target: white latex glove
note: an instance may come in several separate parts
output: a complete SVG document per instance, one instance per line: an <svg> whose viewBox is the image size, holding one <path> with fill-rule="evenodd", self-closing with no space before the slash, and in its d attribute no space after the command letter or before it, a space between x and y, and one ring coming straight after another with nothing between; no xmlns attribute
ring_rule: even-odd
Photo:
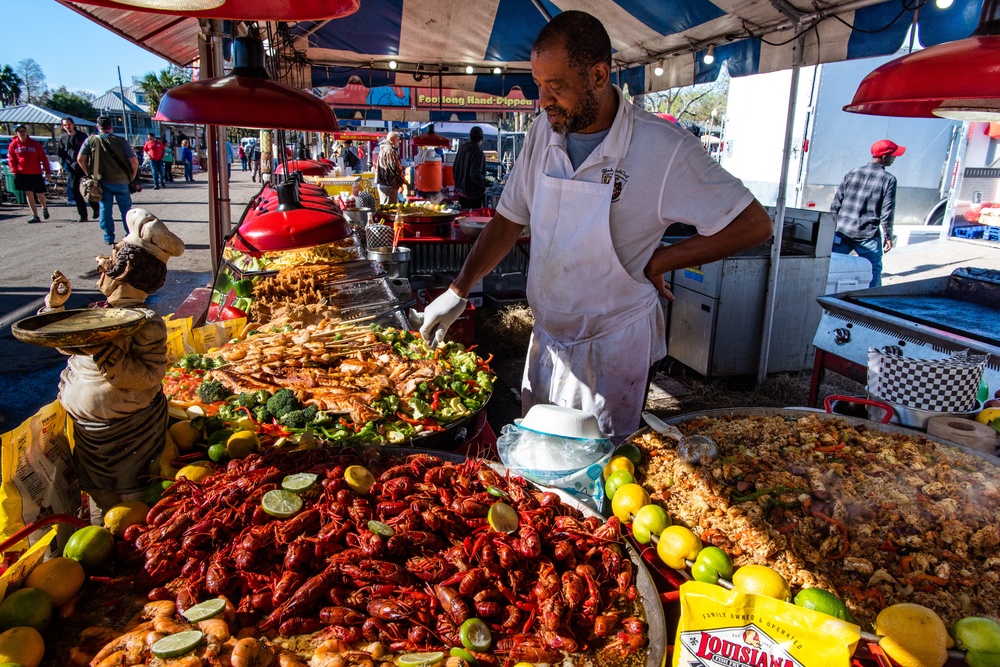
<svg viewBox="0 0 1000 667"><path fill-rule="evenodd" d="M436 346L440 344L449 328L464 311L468 300L459 296L449 288L440 296L425 307L419 331L422 337L429 343Z"/></svg>

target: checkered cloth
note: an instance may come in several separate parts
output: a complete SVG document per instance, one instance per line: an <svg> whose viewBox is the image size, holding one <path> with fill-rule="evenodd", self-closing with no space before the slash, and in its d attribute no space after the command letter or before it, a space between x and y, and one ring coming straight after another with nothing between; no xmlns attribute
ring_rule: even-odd
<svg viewBox="0 0 1000 667"><path fill-rule="evenodd" d="M868 382L869 392L879 399L914 409L942 412L963 412L975 409L978 391L986 365L986 355L970 355L967 350L957 353L946 359L933 360L908 358L870 347L868 355Z"/></svg>
<svg viewBox="0 0 1000 667"><path fill-rule="evenodd" d="M388 247L393 245L394 232L392 226L377 224L368 224L365 229L368 248Z"/></svg>

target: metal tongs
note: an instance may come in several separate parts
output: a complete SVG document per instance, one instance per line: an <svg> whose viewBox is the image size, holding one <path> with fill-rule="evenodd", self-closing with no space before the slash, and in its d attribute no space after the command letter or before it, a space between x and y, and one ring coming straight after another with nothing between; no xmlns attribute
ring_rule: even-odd
<svg viewBox="0 0 1000 667"><path fill-rule="evenodd" d="M676 426L667 423L651 413L643 410L642 418L646 424L656 432L677 442L677 451L681 459L688 463L700 465L706 465L719 458L719 450L717 445L712 439L702 435L685 436Z"/></svg>

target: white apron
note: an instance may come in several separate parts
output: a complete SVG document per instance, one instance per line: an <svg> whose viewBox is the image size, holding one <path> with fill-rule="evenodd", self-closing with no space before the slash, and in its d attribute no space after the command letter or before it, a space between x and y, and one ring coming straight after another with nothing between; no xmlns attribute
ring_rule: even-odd
<svg viewBox="0 0 1000 667"><path fill-rule="evenodd" d="M522 412L537 404L555 404L587 411L598 417L602 431L618 443L637 429L644 403L654 332L662 330L662 315L657 292L651 282L635 280L623 267L612 245L609 216L614 183L592 183L552 177L541 173L537 182L531 209L532 234L527 294L535 319L522 386Z"/></svg>

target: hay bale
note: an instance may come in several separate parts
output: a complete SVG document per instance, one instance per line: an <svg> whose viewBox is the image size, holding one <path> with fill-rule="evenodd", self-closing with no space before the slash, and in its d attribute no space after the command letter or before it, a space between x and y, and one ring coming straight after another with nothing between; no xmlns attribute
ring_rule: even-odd
<svg viewBox="0 0 1000 667"><path fill-rule="evenodd" d="M531 331L534 324L534 318L530 307L526 304L515 304L503 308L484 322L481 328L484 346L496 351L517 352L526 352L529 344Z"/></svg>

